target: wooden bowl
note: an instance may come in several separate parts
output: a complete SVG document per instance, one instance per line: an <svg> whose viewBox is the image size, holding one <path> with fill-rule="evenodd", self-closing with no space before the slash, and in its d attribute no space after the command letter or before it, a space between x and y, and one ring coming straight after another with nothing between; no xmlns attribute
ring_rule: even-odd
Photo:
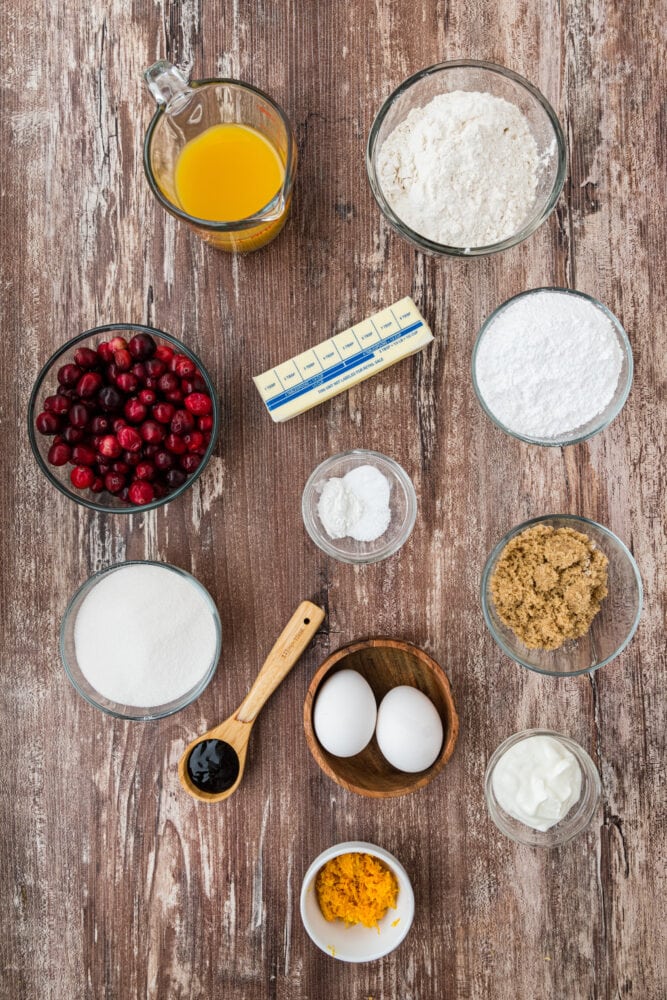
<svg viewBox="0 0 667 1000"><path fill-rule="evenodd" d="M353 642L339 649L326 659L312 679L304 705L304 725L308 746L314 758L325 773L342 787L367 797L386 798L407 794L425 786L441 771L453 753L459 731L459 722L449 682L441 667L421 649L405 641L381 638ZM391 688L401 685L409 685L417 688L430 698L441 717L444 733L443 746L437 759L428 769L417 774L410 774L396 770L381 754L375 737L358 755L346 758L337 757L325 750L319 742L313 728L313 709L319 688L325 679L342 669L353 669L363 676L372 688L378 704Z"/></svg>

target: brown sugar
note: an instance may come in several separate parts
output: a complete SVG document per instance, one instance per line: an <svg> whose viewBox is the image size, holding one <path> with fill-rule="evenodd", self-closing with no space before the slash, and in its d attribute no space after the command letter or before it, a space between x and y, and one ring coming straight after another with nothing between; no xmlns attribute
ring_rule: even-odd
<svg viewBox="0 0 667 1000"><path fill-rule="evenodd" d="M496 610L500 618L528 649L556 650L567 641L585 635L607 594L607 573L608 559L588 536L569 527L555 528L544 525L537 525L526 530L508 542L499 557L491 581L491 590Z"/></svg>

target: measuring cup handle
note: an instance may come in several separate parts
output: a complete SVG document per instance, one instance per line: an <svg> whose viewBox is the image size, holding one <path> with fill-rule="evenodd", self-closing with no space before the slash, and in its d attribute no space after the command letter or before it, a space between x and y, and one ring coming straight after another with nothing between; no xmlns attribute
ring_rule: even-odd
<svg viewBox="0 0 667 1000"><path fill-rule="evenodd" d="M296 663L317 631L325 616L323 609L309 601L303 601L298 607L277 640L266 659L250 691L236 713L237 720L246 723L253 722L259 712L270 696Z"/></svg>

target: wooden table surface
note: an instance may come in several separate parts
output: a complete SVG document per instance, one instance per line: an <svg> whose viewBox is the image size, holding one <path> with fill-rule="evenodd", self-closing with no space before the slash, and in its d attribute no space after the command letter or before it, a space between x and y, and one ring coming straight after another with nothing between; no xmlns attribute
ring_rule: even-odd
<svg viewBox="0 0 667 1000"><path fill-rule="evenodd" d="M0 991L3 998L212 1000L497 998L501 1000L660 1000L667 996L665 744L665 325L664 34L658 5L593 0L358 2L83 2L4 2L1 22L2 351L0 357L3 660ZM430 63L460 57L490 59L526 75L556 107L569 143L570 172L555 213L527 243L499 256L462 262L424 257L398 238L382 220L367 183L363 151L373 115L404 77ZM184 339L209 365L219 390L224 424L214 458L199 483L182 498L149 515L99 516L62 498L36 469L25 431L27 398L40 365L67 337L105 321L147 322ZM214 252L163 212L151 196L142 171L142 139L153 110L140 75L159 57L192 64L193 77L235 76L267 90L285 107L297 131L300 161L292 218L275 245L243 260ZM645 581L645 612L631 647L599 674L558 681L529 673L502 656L486 630L477 597L481 570L490 547L514 524L546 512L575 512L603 522L631 546ZM224 635L223 660L207 692L186 711L154 724L117 722L83 703L66 680L56 647L59 623L70 594L95 570L132 557L165 560L195 573L220 608ZM633 389L624 411L602 435L567 450L527 447L496 430L475 401L469 370L472 342L483 319L506 297L540 284L574 287L604 300L627 327L637 364ZM461 736L452 760L435 782L413 796L375 802L345 792L321 773L306 749L301 710L310 678L329 652L352 640L378 634L411 640L444 665L461 715ZM510 733L534 725L568 733L589 751L601 772L604 802L588 831L568 847L548 853L515 845L498 833L485 812L482 777L491 752ZM381 844L401 858L413 882L417 906L414 927L397 952L370 965L345 965L318 951L302 929L297 899L305 869L321 849L351 837ZM398 556L357 569L328 559L308 540L300 516L301 490L310 472L325 456L353 447L374 448L399 460L414 480L420 504L416 529ZM250 378L406 294L412 294L437 334L432 348L284 426L271 423ZM326 606L325 627L256 723L244 786L229 802L205 808L181 792L175 766L185 744L237 706L279 630L302 596Z"/></svg>

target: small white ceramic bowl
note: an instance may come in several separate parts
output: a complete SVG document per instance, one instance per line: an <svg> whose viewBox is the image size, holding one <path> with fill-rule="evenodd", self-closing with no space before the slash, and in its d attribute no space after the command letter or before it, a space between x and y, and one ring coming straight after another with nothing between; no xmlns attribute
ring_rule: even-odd
<svg viewBox="0 0 667 1000"><path fill-rule="evenodd" d="M414 918L414 895L407 872L396 858L383 848L366 842L352 841L337 844L322 852L311 864L304 878L300 898L300 912L305 929L312 940L322 951L341 961L358 963L376 960L393 951L407 936ZM341 920L327 921L320 910L315 887L315 883L318 872L330 859L346 853L366 853L378 858L392 871L398 881L397 909L390 909L379 923L378 928L367 928L360 924L347 926Z"/></svg>
<svg viewBox="0 0 667 1000"><path fill-rule="evenodd" d="M313 471L304 488L302 499L302 515L307 532L318 547L328 555L346 563L363 564L381 561L398 551L412 532L416 520L417 502L415 490L411 479L400 465L391 458L371 450L356 449L332 456L325 460ZM353 469L367 464L375 468L387 478L391 489L389 503L391 518L386 531L376 540L368 542L358 541L348 536L334 539L327 534L318 512L320 497L325 484L330 478L342 478Z"/></svg>

